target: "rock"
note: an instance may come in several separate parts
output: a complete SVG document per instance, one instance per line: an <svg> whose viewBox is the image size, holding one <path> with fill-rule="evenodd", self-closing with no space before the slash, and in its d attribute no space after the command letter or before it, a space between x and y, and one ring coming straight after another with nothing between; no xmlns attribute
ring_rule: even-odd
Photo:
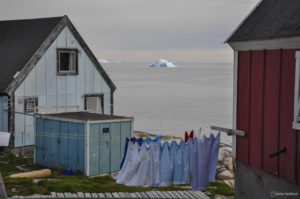
<svg viewBox="0 0 300 199"><path fill-rule="evenodd" d="M223 182L232 188L234 188L234 180L224 180Z"/></svg>
<svg viewBox="0 0 300 199"><path fill-rule="evenodd" d="M232 178L232 180L228 180L231 185L232 188L235 188L235 182Z"/></svg>
<svg viewBox="0 0 300 199"><path fill-rule="evenodd" d="M230 157L226 157L223 161L223 165L224 164L226 168L232 171L233 170L232 157L228 156Z"/></svg>
<svg viewBox="0 0 300 199"><path fill-rule="evenodd" d="M233 179L234 177L233 173L227 170L225 170L217 174L217 179L222 180L224 180Z"/></svg>
<svg viewBox="0 0 300 199"><path fill-rule="evenodd" d="M216 173L218 174L222 172L228 170L225 168L220 168L219 171L218 169Z"/></svg>
<svg viewBox="0 0 300 199"><path fill-rule="evenodd" d="M218 156L218 162L222 162L225 157L224 152L223 150L220 150Z"/></svg>
<svg viewBox="0 0 300 199"><path fill-rule="evenodd" d="M223 147L222 149L225 151L227 151L231 153L232 153L232 148L230 147Z"/></svg>

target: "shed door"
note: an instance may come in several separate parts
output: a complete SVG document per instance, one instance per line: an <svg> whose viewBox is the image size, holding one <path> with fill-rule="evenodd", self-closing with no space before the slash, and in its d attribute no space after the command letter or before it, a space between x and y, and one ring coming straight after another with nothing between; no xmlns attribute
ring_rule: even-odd
<svg viewBox="0 0 300 199"><path fill-rule="evenodd" d="M119 122L114 122L112 123L111 124L111 162L111 172L115 172L120 170L121 156L121 144L119 144L123 141L124 142L125 140L121 140L120 134L121 132L121 123Z"/></svg>
<svg viewBox="0 0 300 199"><path fill-rule="evenodd" d="M110 172L110 156L111 158L110 149L110 135L111 133L110 124L101 124L100 127L101 127L100 130L100 174Z"/></svg>
<svg viewBox="0 0 300 199"><path fill-rule="evenodd" d="M89 174L90 176L97 175L100 173L100 145L99 147L100 137L99 133L100 131L100 125L98 124L91 124L90 126L89 145Z"/></svg>

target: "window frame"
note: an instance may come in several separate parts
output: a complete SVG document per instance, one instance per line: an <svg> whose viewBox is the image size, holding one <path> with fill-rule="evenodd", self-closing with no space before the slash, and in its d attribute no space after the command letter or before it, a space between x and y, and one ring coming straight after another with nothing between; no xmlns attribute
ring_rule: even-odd
<svg viewBox="0 0 300 199"><path fill-rule="evenodd" d="M101 105L102 113L99 114L104 114L104 94L100 93L102 94L88 94L84 95L84 110L87 110L87 98L90 97L100 97L101 99Z"/></svg>
<svg viewBox="0 0 300 199"><path fill-rule="evenodd" d="M70 48L57 48L57 75L78 75L78 49ZM75 71L60 71L60 53L63 52L75 53L75 68L74 66Z"/></svg>
<svg viewBox="0 0 300 199"><path fill-rule="evenodd" d="M292 122L293 129L300 130L300 51L296 51L295 56L295 83L294 100L294 113L293 124Z"/></svg>
<svg viewBox="0 0 300 199"><path fill-rule="evenodd" d="M28 101L29 101L33 100L34 102L34 107L37 107L38 105L38 98L36 97L27 97L29 98L25 98L24 101L24 113L33 113L38 112L38 109L35 108L31 109L27 109L27 107Z"/></svg>

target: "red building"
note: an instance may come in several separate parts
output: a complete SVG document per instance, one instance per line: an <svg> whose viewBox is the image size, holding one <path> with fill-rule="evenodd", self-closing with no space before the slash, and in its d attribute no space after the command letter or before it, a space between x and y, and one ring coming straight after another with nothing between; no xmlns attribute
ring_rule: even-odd
<svg viewBox="0 0 300 199"><path fill-rule="evenodd" d="M300 198L300 82L300 10L300 0L262 0L226 41L234 49L234 93L233 128L247 132L245 137L236 136L233 143L236 151L236 198L270 198L284 194L290 198Z"/></svg>

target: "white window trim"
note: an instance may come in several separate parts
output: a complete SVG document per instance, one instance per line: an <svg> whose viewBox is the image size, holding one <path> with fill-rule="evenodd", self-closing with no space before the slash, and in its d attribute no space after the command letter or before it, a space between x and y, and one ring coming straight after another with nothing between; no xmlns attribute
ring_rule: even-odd
<svg viewBox="0 0 300 199"><path fill-rule="evenodd" d="M295 83L294 100L294 116L293 125L293 129L300 130L300 117L299 113L300 109L300 90L299 83L300 85L300 51L296 51L295 57L296 61L295 68Z"/></svg>

